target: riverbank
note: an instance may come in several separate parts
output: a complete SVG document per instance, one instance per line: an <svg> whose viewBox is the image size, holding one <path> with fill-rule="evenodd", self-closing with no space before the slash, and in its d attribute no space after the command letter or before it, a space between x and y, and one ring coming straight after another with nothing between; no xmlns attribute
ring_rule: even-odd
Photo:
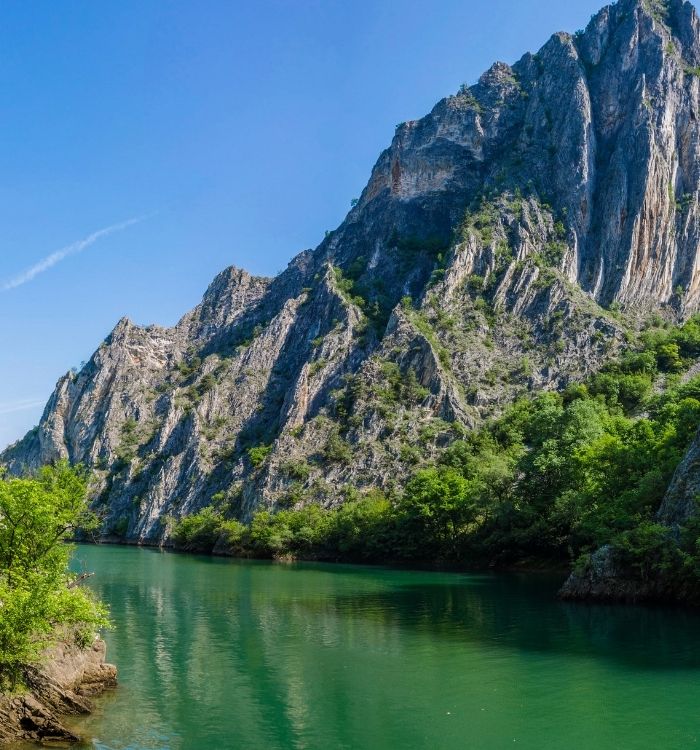
<svg viewBox="0 0 700 750"><path fill-rule="evenodd" d="M169 544L151 544L141 541L131 541L110 537L97 540L81 540L81 543L157 549L175 554L204 556L241 560L268 561L293 564L306 562L390 568L399 571L424 571L475 574L487 573L548 574L561 576L562 585L556 594L560 599L585 603L628 604L681 607L696 610L700 605L696 593L692 590L675 588L661 577L644 580L635 577L632 570L620 566L614 558L612 550L608 545L591 556L589 562L582 569L575 569L560 560L529 558L500 564L476 559L462 561L446 560L428 560L366 559L343 556L340 552L336 555L255 554L250 548L232 547L221 538L212 546L204 548L190 548Z"/></svg>
<svg viewBox="0 0 700 750"><path fill-rule="evenodd" d="M273 554L256 554L248 549L242 551L228 546L224 543L218 543L212 548L189 548L171 544L159 544L142 541L123 540L113 536L92 540L81 538L75 539L75 543L98 546L102 545L143 548L184 555L201 555L216 558L226 558L238 560L264 561L280 563L302 563L306 562L391 568L396 570L468 573L492 572L497 573L544 573L569 575L572 567L559 561L532 558L506 564L497 564L474 560L460 561L446 560L379 558L368 559L344 556L340 552L336 555L303 555L287 553Z"/></svg>
<svg viewBox="0 0 700 750"><path fill-rule="evenodd" d="M50 649L37 667L27 667L24 671L25 692L12 695L0 695L0 745L21 741L63 745L79 742L81 738L64 723L67 717L88 714L92 711L92 698L117 685L117 668L106 662L106 644L99 638L86 648L81 647L68 638Z"/></svg>

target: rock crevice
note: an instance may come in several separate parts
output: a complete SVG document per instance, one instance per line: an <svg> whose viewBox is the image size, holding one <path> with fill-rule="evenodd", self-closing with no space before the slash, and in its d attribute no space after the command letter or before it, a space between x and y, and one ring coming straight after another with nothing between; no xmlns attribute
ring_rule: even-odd
<svg viewBox="0 0 700 750"><path fill-rule="evenodd" d="M618 309L639 322L649 311L678 321L700 310L700 24L692 5L684 0L622 0L601 10L581 33L554 35L537 54L527 54L514 64L496 63L477 82L438 102L426 117L399 125L388 148L379 156L364 191L341 225L314 249L301 252L275 279L256 278L235 267L218 274L198 306L171 328L141 327L123 319L80 372L61 377L37 428L0 455L0 461L16 474L64 456L94 471L94 506L104 519L103 537L132 543L167 544L173 521L217 502L232 517L248 520L255 511L313 500L329 506L339 502L343 486L365 487L390 481L400 486L412 470L405 448L441 420L466 431L528 391L563 388L600 368L626 341ZM411 383L405 398L391 400L390 380ZM349 448L329 457L328 441Z"/></svg>

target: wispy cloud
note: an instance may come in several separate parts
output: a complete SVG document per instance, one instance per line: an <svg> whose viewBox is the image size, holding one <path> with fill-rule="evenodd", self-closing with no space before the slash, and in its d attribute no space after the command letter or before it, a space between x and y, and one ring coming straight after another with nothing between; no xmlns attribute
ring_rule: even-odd
<svg viewBox="0 0 700 750"><path fill-rule="evenodd" d="M47 399L38 399L24 399L8 402L0 403L0 416L36 408L45 405Z"/></svg>
<svg viewBox="0 0 700 750"><path fill-rule="evenodd" d="M31 281L37 276L51 268L68 257L82 252L102 238L125 229L146 219L149 216L140 216L97 230L86 237L52 253L14 277L4 282L0 288L4 292L14 289Z"/></svg>

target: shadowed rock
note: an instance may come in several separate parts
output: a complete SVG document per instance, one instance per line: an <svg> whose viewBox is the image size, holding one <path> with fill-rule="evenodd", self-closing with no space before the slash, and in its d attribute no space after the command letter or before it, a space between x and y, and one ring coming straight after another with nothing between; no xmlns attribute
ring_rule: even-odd
<svg viewBox="0 0 700 750"><path fill-rule="evenodd" d="M380 156L360 197L341 225L314 249L301 252L277 278L263 280L231 267L217 276L199 305L172 328L140 327L123 318L82 370L61 377L37 428L0 456L11 472L18 473L63 456L95 470L94 506L104 517L103 537L137 543L168 543L171 519L195 512L217 499L245 521L258 509L295 501L295 489L327 506L341 502L343 486L400 485L412 471L401 445L416 443L426 425L436 426L433 450L452 438L440 420L469 429L520 395L538 389L560 389L598 369L624 342L625 327L607 308L614 302L639 318L653 310L678 321L700 308L700 26L692 4L683 0L621 0L596 14L583 32L555 34L536 55L528 53L513 65L497 62L474 85L442 100L423 119L399 124L389 147ZM387 379L394 366L412 387L389 405ZM349 460L330 459L325 446L341 438L351 448ZM253 466L247 449L271 445L266 461ZM305 467L301 480L289 475L294 465Z"/></svg>

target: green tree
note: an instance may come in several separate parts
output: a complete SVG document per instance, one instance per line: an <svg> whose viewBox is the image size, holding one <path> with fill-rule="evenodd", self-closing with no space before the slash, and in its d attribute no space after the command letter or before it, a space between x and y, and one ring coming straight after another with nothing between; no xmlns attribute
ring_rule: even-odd
<svg viewBox="0 0 700 750"><path fill-rule="evenodd" d="M468 479L459 471L446 465L417 472L407 485L400 506L408 520L418 523L418 532L424 543L433 545L437 549L453 556L460 556L459 543L467 527L476 517L477 499L481 486L479 479Z"/></svg>
<svg viewBox="0 0 700 750"><path fill-rule="evenodd" d="M266 461L273 447L269 445L258 445L248 449L248 456L253 466L257 468L263 465Z"/></svg>
<svg viewBox="0 0 700 750"><path fill-rule="evenodd" d="M206 507L197 513L182 518L175 527L172 534L173 540L178 548L195 552L211 552L221 534L223 521L221 514L211 507Z"/></svg>
<svg viewBox="0 0 700 750"><path fill-rule="evenodd" d="M68 568L72 548L65 543L77 530L96 526L96 520L87 508L87 476L82 470L70 468L65 461L53 467L47 467L31 478L4 478L0 483L0 688L15 688L20 679L23 667L35 661L43 651L58 638L70 635L82 643L88 643L96 629L107 624L105 609L91 595L89 591L78 587L76 578Z"/></svg>
<svg viewBox="0 0 700 750"><path fill-rule="evenodd" d="M657 359L660 369L671 372L677 372L683 369L683 361L681 357L679 344L670 342L659 346L657 350Z"/></svg>

